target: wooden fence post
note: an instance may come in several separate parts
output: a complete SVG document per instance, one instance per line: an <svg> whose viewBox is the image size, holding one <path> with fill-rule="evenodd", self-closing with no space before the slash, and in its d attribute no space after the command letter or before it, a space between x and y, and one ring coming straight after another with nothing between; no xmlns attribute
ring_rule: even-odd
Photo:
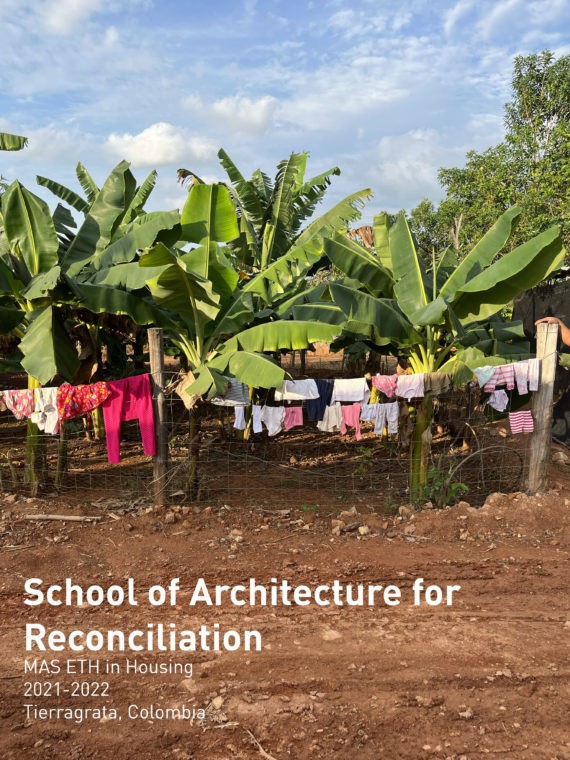
<svg viewBox="0 0 570 760"><path fill-rule="evenodd" d="M541 361L541 368L539 388L534 394L532 404L532 410L534 421L534 432L531 437L530 445L531 449L530 456L527 489L528 494L534 494L543 489L547 483L551 446L553 410L552 406L555 374L557 362L557 345L559 324L541 323L537 327L537 351L536 355Z"/></svg>
<svg viewBox="0 0 570 760"><path fill-rule="evenodd" d="M148 328L148 334L149 354L152 382L157 452L153 466L153 487L154 507L163 507L167 498L165 493L168 455L168 441L167 437L165 399L163 390L165 384L164 365L163 332L161 328Z"/></svg>

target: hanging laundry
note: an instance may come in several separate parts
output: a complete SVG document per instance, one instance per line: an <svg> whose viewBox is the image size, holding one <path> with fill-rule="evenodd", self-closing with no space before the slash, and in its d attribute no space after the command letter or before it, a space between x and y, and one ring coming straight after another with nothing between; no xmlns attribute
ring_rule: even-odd
<svg viewBox="0 0 570 760"><path fill-rule="evenodd" d="M297 406L293 407L286 407L285 412L283 425L285 430L288 430L294 427L303 425L303 411L301 406Z"/></svg>
<svg viewBox="0 0 570 760"><path fill-rule="evenodd" d="M319 398L319 391L316 383L314 379L302 379L300 380L285 380L281 389L275 391L275 401L281 401L285 400L290 401L315 400Z"/></svg>
<svg viewBox="0 0 570 760"><path fill-rule="evenodd" d="M496 367L491 380L485 384L484 389L487 392L491 392L495 390L496 386L501 385L506 385L507 389L511 390L515 387L514 376L514 364L508 364L506 365L500 365Z"/></svg>
<svg viewBox="0 0 570 760"><path fill-rule="evenodd" d="M385 427L389 435L398 433L399 409L399 405L397 401L386 404L380 404L375 424L374 433L378 435L382 435Z"/></svg>
<svg viewBox="0 0 570 760"><path fill-rule="evenodd" d="M10 410L18 420L30 417L34 410L35 401L34 390L30 389L24 390L10 390L4 391L4 402L8 410Z"/></svg>
<svg viewBox="0 0 570 760"><path fill-rule="evenodd" d="M529 410L523 410L515 412L509 412L509 421L512 434L531 433L534 431L534 424L531 411Z"/></svg>
<svg viewBox="0 0 570 760"><path fill-rule="evenodd" d="M319 399L308 400L306 405L307 417L310 421L322 420L325 412L326 407L330 405L333 391L334 381L331 379L317 379L316 383L319 395Z"/></svg>
<svg viewBox="0 0 570 760"><path fill-rule="evenodd" d="M398 378L398 374L388 375L382 375L378 374L372 377L372 386L383 393L387 398L391 399L395 397Z"/></svg>
<svg viewBox="0 0 570 760"><path fill-rule="evenodd" d="M322 420L317 423L317 428L324 432L339 432L342 424L342 409L341 404L338 402L326 407Z"/></svg>
<svg viewBox="0 0 570 760"><path fill-rule="evenodd" d="M237 406L250 404L251 400L250 401L248 386L233 378L225 377L223 378L228 381L228 387L225 393L220 396L216 396L211 399L212 404L220 406Z"/></svg>
<svg viewBox="0 0 570 760"><path fill-rule="evenodd" d="M495 366L486 365L485 366L477 367L473 371L477 379L478 384L482 388L490 381L493 376L495 372Z"/></svg>
<svg viewBox="0 0 570 760"><path fill-rule="evenodd" d="M51 435L56 435L59 431L59 418L57 404L57 387L44 387L35 389L34 394L35 404L34 411L30 417L31 421L37 425L39 430Z"/></svg>
<svg viewBox="0 0 570 760"><path fill-rule="evenodd" d="M380 405L379 403L371 403L367 404L362 404L361 407L361 418L360 418L362 422L375 422L377 417Z"/></svg>
<svg viewBox="0 0 570 760"><path fill-rule="evenodd" d="M246 428L245 413L245 406L234 406L234 412L235 418L233 428L239 430L243 430Z"/></svg>
<svg viewBox="0 0 570 760"><path fill-rule="evenodd" d="M360 403L355 403L342 406L342 420L340 430L341 434L346 434L347 430L347 427L354 427L356 440L360 441L362 437L360 429L360 421L361 407Z"/></svg>
<svg viewBox="0 0 570 760"><path fill-rule="evenodd" d="M503 412L507 407L509 403L509 399L507 393L503 390L498 390L491 393L487 401L490 406L500 412Z"/></svg>
<svg viewBox="0 0 570 760"><path fill-rule="evenodd" d="M110 395L110 391L106 382L97 382L92 384L79 385L75 386L67 383L62 384L57 390L57 396L56 403L60 422L69 419L75 418L83 415L91 411L101 405Z"/></svg>
<svg viewBox="0 0 570 760"><path fill-rule="evenodd" d="M121 422L138 419L144 452L148 456L156 456L156 445L154 425L154 415L149 374L144 374L107 383L110 396L102 404L104 417L109 463L118 463L120 459L120 434Z"/></svg>
<svg viewBox="0 0 570 760"><path fill-rule="evenodd" d="M261 417L262 407L255 403L252 407L252 427L253 433L262 433L262 421Z"/></svg>
<svg viewBox="0 0 570 760"><path fill-rule="evenodd" d="M362 378L342 379L335 379L331 400L331 404L342 401L349 402L361 402L368 403L370 396L370 391L366 380L363 376Z"/></svg>
<svg viewBox="0 0 570 760"><path fill-rule="evenodd" d="M405 398L409 401L413 398L420 398L424 396L424 373L418 373L420 374L398 375L397 382L396 395Z"/></svg>
<svg viewBox="0 0 570 760"><path fill-rule="evenodd" d="M283 406L276 407L264 406L261 411L261 419L267 429L269 436L274 436L281 432L285 414L285 410Z"/></svg>
<svg viewBox="0 0 570 760"><path fill-rule="evenodd" d="M538 390L540 367L540 360L536 358L517 362L513 364L518 394L522 395L532 391Z"/></svg>
<svg viewBox="0 0 570 760"><path fill-rule="evenodd" d="M451 377L449 374L438 372L429 372L424 374L424 393L431 392L435 395L441 395L452 390L452 384Z"/></svg>

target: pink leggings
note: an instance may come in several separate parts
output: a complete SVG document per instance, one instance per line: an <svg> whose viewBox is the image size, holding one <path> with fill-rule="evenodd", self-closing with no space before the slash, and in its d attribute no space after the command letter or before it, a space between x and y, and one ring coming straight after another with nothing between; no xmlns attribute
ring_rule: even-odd
<svg viewBox="0 0 570 760"><path fill-rule="evenodd" d="M352 403L354 404L342 406L342 423L339 431L344 435L347 431L347 426L354 427L356 440L361 440L362 436L360 430L360 425L361 403Z"/></svg>
<svg viewBox="0 0 570 760"><path fill-rule="evenodd" d="M118 463L120 459L120 434L121 422L138 419L145 456L156 456L156 447L153 409L149 375L146 374L109 382L108 389L112 392L102 405L104 417L109 463Z"/></svg>

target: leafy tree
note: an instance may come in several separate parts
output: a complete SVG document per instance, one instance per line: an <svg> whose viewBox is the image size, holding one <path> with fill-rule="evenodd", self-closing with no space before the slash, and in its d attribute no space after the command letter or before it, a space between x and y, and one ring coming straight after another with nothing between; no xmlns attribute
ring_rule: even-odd
<svg viewBox="0 0 570 760"><path fill-rule="evenodd" d="M500 213L515 204L521 207L521 219L510 243L512 248L556 222L560 227L563 239L567 247L570 239L569 201L570 193L570 55L555 58L552 52L546 51L538 54L516 57L514 61L511 99L505 106L505 140L483 152L471 151L467 153L465 166L461 168L442 168L439 173L439 180L447 195L436 210L425 199L410 213L414 230L422 241L427 237L429 246L435 240L437 249L451 243L450 231L461 216L461 223L457 241L463 250L467 250Z"/></svg>

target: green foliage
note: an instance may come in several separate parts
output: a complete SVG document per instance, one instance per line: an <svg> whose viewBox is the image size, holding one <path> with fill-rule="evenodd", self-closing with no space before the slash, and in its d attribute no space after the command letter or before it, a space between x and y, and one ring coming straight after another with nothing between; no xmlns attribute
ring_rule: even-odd
<svg viewBox="0 0 570 760"><path fill-rule="evenodd" d="M453 480L453 467L446 472L436 467L433 467L427 470L427 481L424 487L423 496L426 501L431 501L435 506L440 508L454 504L469 492L469 487L465 484L459 481Z"/></svg>

